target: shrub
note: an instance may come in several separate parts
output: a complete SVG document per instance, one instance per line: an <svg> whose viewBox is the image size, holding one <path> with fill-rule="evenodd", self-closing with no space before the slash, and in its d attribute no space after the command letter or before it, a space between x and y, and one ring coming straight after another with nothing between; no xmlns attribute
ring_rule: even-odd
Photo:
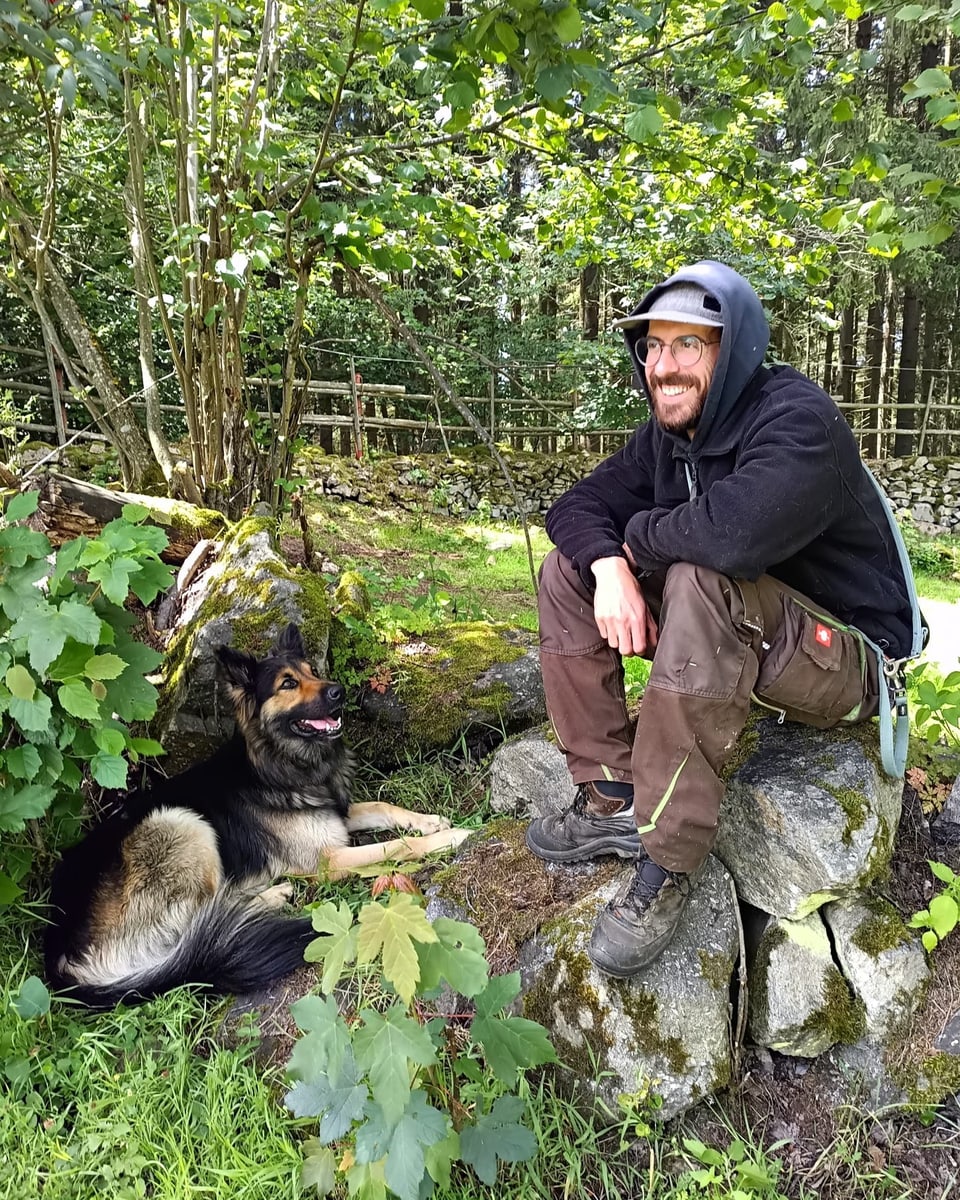
<svg viewBox="0 0 960 1200"><path fill-rule="evenodd" d="M148 720L155 712L157 692L144 676L158 665L162 656L133 638L134 615L124 607L130 592L146 605L170 584L171 571L159 558L167 538L161 529L144 524L148 510L131 504L95 538L79 537L64 543L54 554L46 536L21 524L37 508L36 492L13 497L0 524L0 735L0 835L21 832L27 823L50 812L80 811L79 790L86 774L105 789L125 787L129 761L163 752L158 743L133 733L129 724ZM15 899L30 864L30 853L5 837L0 869L0 905Z"/></svg>

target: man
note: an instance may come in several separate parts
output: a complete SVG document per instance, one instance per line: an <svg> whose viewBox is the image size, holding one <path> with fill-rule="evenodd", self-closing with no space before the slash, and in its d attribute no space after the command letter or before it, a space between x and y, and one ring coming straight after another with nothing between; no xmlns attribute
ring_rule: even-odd
<svg viewBox="0 0 960 1200"><path fill-rule="evenodd" d="M682 269L650 292L620 326L652 415L623 448L556 501L545 521L555 547L542 567L539 598L542 671L551 720L578 792L571 809L529 825L527 846L546 861L563 863L611 853L637 860L634 873L597 920L588 953L599 970L623 978L642 970L665 949L677 929L690 889L714 842L723 790L722 773L748 716L751 697L772 712L821 727L866 719L878 712L878 667L859 630L895 659L910 654L912 624L910 596L884 503L863 468L854 437L828 394L792 367L762 365L770 334L759 299L746 280L722 263L704 262ZM633 735L624 697L622 657L652 657L652 667Z"/></svg>

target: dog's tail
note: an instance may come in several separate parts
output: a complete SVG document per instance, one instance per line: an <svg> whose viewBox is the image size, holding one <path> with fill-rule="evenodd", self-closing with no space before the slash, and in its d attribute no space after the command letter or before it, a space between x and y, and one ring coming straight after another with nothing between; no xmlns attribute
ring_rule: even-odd
<svg viewBox="0 0 960 1200"><path fill-rule="evenodd" d="M308 918L286 918L246 899L220 892L193 915L173 949L146 963L142 947L139 953L119 953L107 962L105 956L93 960L46 962L51 984L62 995L96 1009L113 1008L117 1003L138 1004L182 985L193 984L213 992L242 994L259 991L303 965L305 947L316 935Z"/></svg>

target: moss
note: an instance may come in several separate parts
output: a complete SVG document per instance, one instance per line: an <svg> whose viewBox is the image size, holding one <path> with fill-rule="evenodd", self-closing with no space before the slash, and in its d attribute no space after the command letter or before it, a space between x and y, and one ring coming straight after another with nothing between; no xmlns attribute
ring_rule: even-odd
<svg viewBox="0 0 960 1200"><path fill-rule="evenodd" d="M371 603L366 583L358 571L344 571L337 584L334 596L333 605L338 615L345 614L357 620L365 619L371 612Z"/></svg>
<svg viewBox="0 0 960 1200"><path fill-rule="evenodd" d="M829 891L814 892L805 899L803 903L792 913L790 919L794 921L800 921L814 913L824 905L839 898L835 892Z"/></svg>
<svg viewBox="0 0 960 1200"><path fill-rule="evenodd" d="M163 523L168 524L174 529L196 534L200 537L214 537L220 535L228 524L223 514L216 510L196 507L192 505L174 502L168 511L163 511Z"/></svg>
<svg viewBox="0 0 960 1200"><path fill-rule="evenodd" d="M869 916L856 929L851 939L853 945L875 960L886 951L893 949L911 939L906 925L893 905L879 897L867 896L860 899L869 912Z"/></svg>
<svg viewBox="0 0 960 1200"><path fill-rule="evenodd" d="M821 995L821 1006L806 1019L800 1030L800 1037L820 1035L831 1044L841 1043L850 1044L859 1040L866 1031L865 1007L860 999L853 995L849 986L838 969L832 964L825 974Z"/></svg>
<svg viewBox="0 0 960 1200"><path fill-rule="evenodd" d="M868 805L866 797L855 789L835 786L823 780L816 780L816 785L820 787L835 799L846 817L846 824L841 837L842 843L846 846L851 845L854 833L863 827L866 822L868 810Z"/></svg>
<svg viewBox="0 0 960 1200"><path fill-rule="evenodd" d="M738 738L732 753L720 770L720 777L725 784L755 753L759 744L760 736L758 725L763 718L763 714L759 709L751 707L747 720Z"/></svg>
<svg viewBox="0 0 960 1200"><path fill-rule="evenodd" d="M662 1058L674 1075L681 1075L689 1069L689 1056L681 1039L675 1036L664 1037L659 1028L659 1006L656 996L633 983L620 984L620 998L624 1013L630 1019L631 1045L641 1053Z"/></svg>
<svg viewBox="0 0 960 1200"><path fill-rule="evenodd" d="M561 1060L577 1080L593 1080L598 1071L606 1068L613 1040L605 1029L610 1012L601 1003L597 992L588 979L590 964L585 954L565 951L557 948L556 974L551 973L551 983L541 979L523 997L523 1014L550 1029L551 1038Z"/></svg>
<svg viewBox="0 0 960 1200"><path fill-rule="evenodd" d="M960 1091L960 1057L944 1052L938 1052L921 1060L916 1077L906 1088L909 1099L912 1103L923 1106L938 1104Z"/></svg>
<svg viewBox="0 0 960 1200"><path fill-rule="evenodd" d="M462 727L466 711L477 710L494 722L500 721L513 696L506 684L496 683L480 692L475 686L479 677L491 667L519 659L525 652L524 645L506 639L507 627L484 622L471 622L456 625L430 634L430 643L423 654L416 656L395 655L391 663L399 680L398 693L409 713L411 735L422 745L447 745Z"/></svg>
<svg viewBox="0 0 960 1200"><path fill-rule="evenodd" d="M701 975L715 991L726 992L730 986L733 965L729 957L719 952L712 953L701 948L698 953Z"/></svg>
<svg viewBox="0 0 960 1200"><path fill-rule="evenodd" d="M788 934L781 924L770 923L761 936L757 949L754 966L750 973L749 1007L750 1021L755 1033L766 1032L769 1022L768 978L771 959L776 950L788 940Z"/></svg>

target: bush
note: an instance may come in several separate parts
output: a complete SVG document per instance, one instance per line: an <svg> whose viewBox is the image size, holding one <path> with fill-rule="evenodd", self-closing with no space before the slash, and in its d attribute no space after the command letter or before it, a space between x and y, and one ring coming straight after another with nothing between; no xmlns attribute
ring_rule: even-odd
<svg viewBox="0 0 960 1200"><path fill-rule="evenodd" d="M131 590L144 605L169 586L172 571L159 560L167 538L161 529L143 524L148 510L131 504L94 539L80 537L64 543L54 555L48 537L21 524L37 508L36 492L13 497L0 524L0 780L0 835L21 832L27 823L48 813L79 812L80 787L86 774L105 789L125 787L129 761L163 752L158 743L131 733L130 723L148 720L156 710L157 690L143 677L160 663L161 656L132 637L135 616L124 607ZM0 867L0 904L10 903L21 893L18 883L30 868L30 852L5 837Z"/></svg>

